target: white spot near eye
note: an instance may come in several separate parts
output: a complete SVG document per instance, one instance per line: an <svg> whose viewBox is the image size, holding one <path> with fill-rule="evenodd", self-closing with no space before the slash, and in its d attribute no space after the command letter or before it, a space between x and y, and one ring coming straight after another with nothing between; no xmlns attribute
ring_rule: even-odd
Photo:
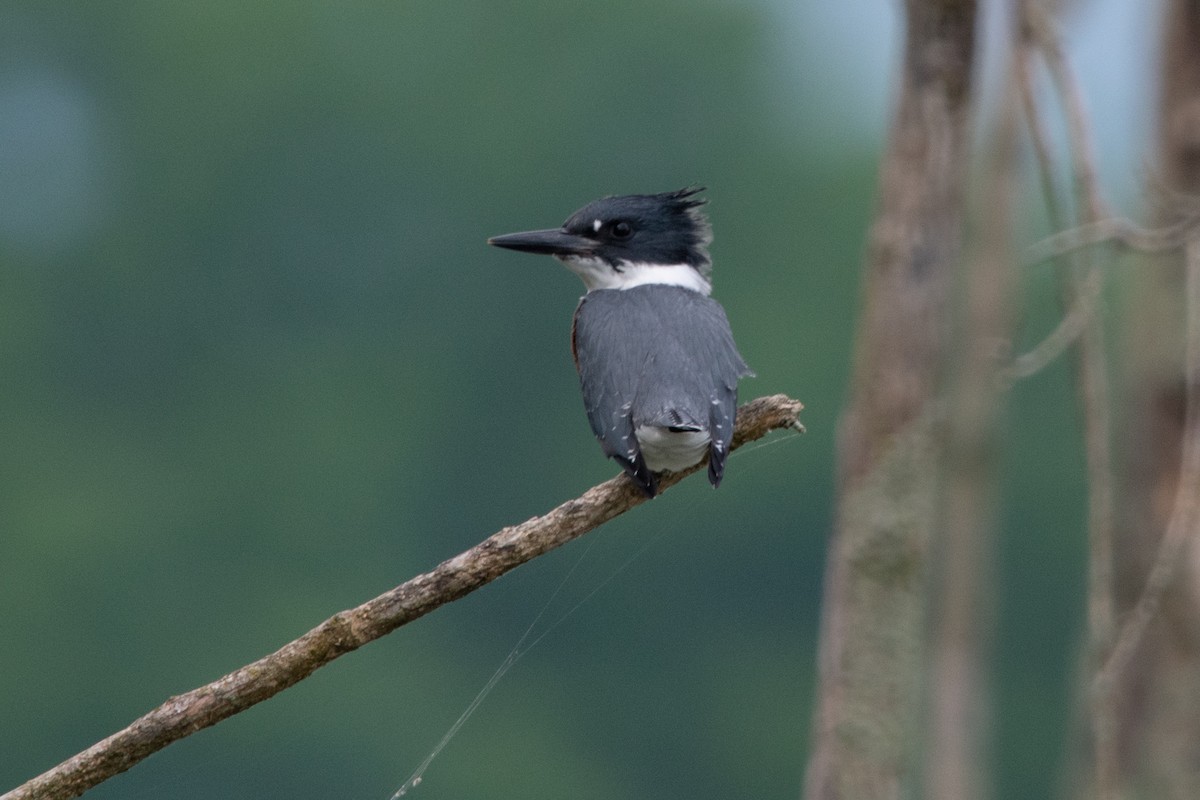
<svg viewBox="0 0 1200 800"><path fill-rule="evenodd" d="M598 233L602 227L602 221L599 219L595 219L593 222L593 230Z"/></svg>

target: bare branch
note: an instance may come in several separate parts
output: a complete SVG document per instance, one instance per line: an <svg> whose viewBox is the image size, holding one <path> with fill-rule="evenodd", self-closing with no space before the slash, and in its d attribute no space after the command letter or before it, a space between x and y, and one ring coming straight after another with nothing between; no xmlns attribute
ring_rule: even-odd
<svg viewBox="0 0 1200 800"><path fill-rule="evenodd" d="M1166 252L1183 248L1187 240L1200 226L1200 215L1187 214L1175 223L1159 228L1145 228L1128 219L1116 217L1089 222L1055 233L1034 244L1029 250L1030 261L1034 264L1070 256L1080 249L1101 244L1115 244L1138 252L1150 254ZM1098 306L1103 288L1100 271L1094 270L1085 277L1074 304L1057 324L1054 330L1027 352L1016 357L1003 377L1010 382L1030 377L1051 364L1079 338Z"/></svg>
<svg viewBox="0 0 1200 800"><path fill-rule="evenodd" d="M1190 240L1185 250L1186 340L1185 385L1186 401L1180 473L1171 515L1165 532L1160 541L1156 558L1138 601L1120 628L1113 647L1102 667L1096 673L1092 686L1094 694L1105 695L1114 691L1121 672L1132 657L1160 606L1164 595L1174 579L1182 551L1190 536L1200 536L1200 449L1200 236Z"/></svg>
<svg viewBox="0 0 1200 800"><path fill-rule="evenodd" d="M1094 314L1102 293L1103 285L1098 271L1093 271L1084 277L1077 296L1073 304L1050 333L1028 351L1014 358L1008 369L1003 372L1001 378L1009 382L1023 379L1033 376L1051 364L1079 339Z"/></svg>
<svg viewBox="0 0 1200 800"><path fill-rule="evenodd" d="M1200 214L1189 214L1172 224L1159 228L1145 228L1130 220L1118 217L1106 218L1055 233L1035 243L1029 248L1028 255L1033 264L1064 257L1081 248L1103 244L1115 244L1137 252L1152 254L1165 252L1182 248L1189 237L1200 225Z"/></svg>
<svg viewBox="0 0 1200 800"><path fill-rule="evenodd" d="M1081 206L1079 216L1083 222L1093 222L1113 216L1106 211L1107 205L1103 199L1096 168L1088 118L1079 88L1069 65L1055 21L1043 4L1028 1L1021 5L1026 27L1043 57L1065 112L1075 191Z"/></svg>
<svg viewBox="0 0 1200 800"><path fill-rule="evenodd" d="M647 499L623 475L600 484L542 516L503 529L481 543L360 606L340 612L282 648L207 685L172 698L124 728L54 768L1 796L0 800L55 800L76 797L175 741L228 718L301 681L326 664L451 601L460 598L522 564L596 528ZM776 429L803 429L798 420L802 404L781 394L754 400L740 407L731 448L735 449ZM680 473L664 475L659 484L663 491L707 464L703 463Z"/></svg>
<svg viewBox="0 0 1200 800"><path fill-rule="evenodd" d="M1063 286L1064 304L1070 310L1057 332L1064 341L1074 337L1077 346L1076 377L1082 411L1088 482L1089 577L1088 586L1088 628L1092 663L1097 665L1108 651L1114 629L1113 556L1115 529L1115 487L1111 439L1112 413L1103 328L1096 312L1103 289L1103 274L1087 249L1075 252L1067 265ZM1088 120L1079 88L1068 63L1053 19L1040 4L1027 0L1020 5L1024 31L1043 58L1065 114L1074 193L1079 222L1092 225L1111 216L1101 194ZM1115 699L1111 691L1092 694L1091 706L1096 793L1101 800L1116 797L1117 759ZM1057 229L1067 228L1047 178L1043 176L1053 226ZM1050 170L1049 148L1044 141L1037 146L1043 172ZM1026 69L1025 92L1031 120L1037 119ZM1046 135L1040 124L1030 124L1036 138ZM1078 332L1070 338L1067 323L1077 326Z"/></svg>
<svg viewBox="0 0 1200 800"><path fill-rule="evenodd" d="M1188 214L1173 224L1159 228L1144 228L1127 219L1115 217L1084 223L1076 227L1060 231L1037 242L1029 250L1030 261L1034 264L1069 257L1084 248L1101 244L1114 244L1139 252L1151 254L1166 252L1183 248L1187 240L1200 226L1200 215ZM1079 338L1097 309L1103 290L1102 272L1094 270L1084 277L1074 303L1052 331L1027 352L1016 357L1002 377L1009 382L1031 377L1054 362Z"/></svg>
<svg viewBox="0 0 1200 800"><path fill-rule="evenodd" d="M1118 705L1120 787L1126 797L1200 798L1200 765L1193 756L1200 751L1200 716L1195 713L1200 682L1200 552L1196 531L1198 511L1187 506L1195 501L1200 483L1189 449L1197 447L1196 366L1195 244L1152 261L1131 277L1122 293L1129 310L1122 317L1124 391L1121 428L1122 484L1117 582L1118 627L1111 652L1093 681L1093 692L1113 692ZM1146 167L1148 218L1165 227L1200 216L1200 5L1193 0L1168 0L1160 5L1158 40L1151 52L1159 85L1147 90L1156 95L1154 166ZM1186 238L1200 237L1195 228Z"/></svg>

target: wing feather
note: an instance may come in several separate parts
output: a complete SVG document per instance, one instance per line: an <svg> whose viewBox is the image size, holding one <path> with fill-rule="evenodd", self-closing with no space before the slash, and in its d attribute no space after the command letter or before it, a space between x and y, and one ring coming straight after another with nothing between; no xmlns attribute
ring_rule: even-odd
<svg viewBox="0 0 1200 800"><path fill-rule="evenodd" d="M577 308L572 338L588 419L606 454L619 462L649 495L656 487L644 477L653 475L646 469L634 430L643 425L710 432L709 479L715 485L719 484L733 431L738 378L752 374L736 349L724 310L714 299L681 287L650 284L624 290L594 290L584 297Z"/></svg>

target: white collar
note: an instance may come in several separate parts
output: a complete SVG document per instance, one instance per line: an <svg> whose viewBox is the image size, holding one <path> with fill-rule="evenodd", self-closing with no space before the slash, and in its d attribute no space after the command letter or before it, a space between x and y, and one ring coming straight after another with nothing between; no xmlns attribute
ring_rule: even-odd
<svg viewBox="0 0 1200 800"><path fill-rule="evenodd" d="M581 278L588 292L599 289L611 289L622 290L644 285L655 284L679 286L708 296L711 292L711 283L697 270L686 264L662 265L623 261L614 266L600 259L570 256L559 259Z"/></svg>

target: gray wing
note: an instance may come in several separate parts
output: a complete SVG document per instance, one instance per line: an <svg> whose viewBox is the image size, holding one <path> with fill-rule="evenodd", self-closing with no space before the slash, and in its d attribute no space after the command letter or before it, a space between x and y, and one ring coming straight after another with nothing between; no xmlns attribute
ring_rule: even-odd
<svg viewBox="0 0 1200 800"><path fill-rule="evenodd" d="M709 477L714 486L720 482L732 435L736 410L736 389L738 378L752 374L739 354L722 307L712 298L675 286L647 285L625 290L596 290L584 297L576 312L573 343L588 419L606 454L619 461L629 474L648 493L653 494L653 476L645 466L634 431L637 426L650 425L687 430L706 430L711 437Z"/></svg>

